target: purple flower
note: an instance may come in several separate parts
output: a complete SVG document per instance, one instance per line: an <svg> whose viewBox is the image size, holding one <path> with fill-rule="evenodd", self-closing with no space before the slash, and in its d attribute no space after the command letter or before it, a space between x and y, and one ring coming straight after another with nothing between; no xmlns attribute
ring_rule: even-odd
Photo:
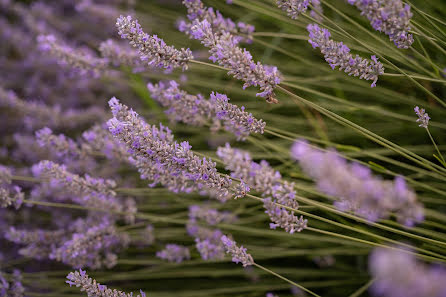
<svg viewBox="0 0 446 297"><path fill-rule="evenodd" d="M236 78L245 82L243 87L255 86L259 86L261 91L257 95L265 98L268 103L277 103L274 92L275 87L281 82L281 76L276 67L263 66L260 62L254 63L251 55L248 51L237 46L238 41L233 35L228 32L221 34L216 34L213 30L211 24L206 20L201 21L195 20L191 29L191 33L195 39L199 39L203 45L209 48L211 55L210 59L222 66L230 69L228 73Z"/></svg>
<svg viewBox="0 0 446 297"><path fill-rule="evenodd" d="M168 108L166 112L171 119L175 121L180 121L190 125L199 126L212 122L211 131L217 131L223 121L225 130L232 132L236 136L238 140L243 140L252 133L259 133L263 134L266 123L253 117L251 113L245 112L243 107L241 109L235 105L229 103L229 99L226 95L212 92L209 100L204 99L201 95L191 95L180 89L175 81L170 81L168 84L161 82L155 85L148 83L148 88L153 98L159 102L162 106Z"/></svg>
<svg viewBox="0 0 446 297"><path fill-rule="evenodd" d="M315 48L319 47L326 60L333 69L337 67L349 75L352 75L361 79L369 80L373 80L371 87L375 87L378 79L378 76L384 73L383 65L379 62L375 56L371 56L371 60L364 59L357 55L355 57L350 53L350 49L341 42L337 42L330 39L331 34L327 29L323 29L315 24L311 24L306 27L309 33L309 43Z"/></svg>
<svg viewBox="0 0 446 297"><path fill-rule="evenodd" d="M313 148L307 143L303 141L297 141L291 149L291 156L296 159L304 172L316 181L317 188L324 193L338 198L339 200L334 203L337 208L343 211L353 211L358 215L372 221L376 221L380 219L389 217L391 213L395 213L399 222L408 226L412 226L415 222L419 222L423 221L423 206L416 201L416 195L414 191L407 186L403 178L397 177L394 182L383 180L379 177L373 176L370 169L358 163L349 163L334 150L330 150L325 152Z"/></svg>
<svg viewBox="0 0 446 297"><path fill-rule="evenodd" d="M25 289L22 284L22 276L20 271L16 269L14 269L14 270L11 277L9 283L6 278L5 280L0 270L0 296L5 297L23 297L25 293Z"/></svg>
<svg viewBox="0 0 446 297"><path fill-rule="evenodd" d="M251 255L247 253L247 249L242 246L238 247L235 241L234 241L225 235L224 234L221 238L222 243L223 243L227 253L231 254L232 256L232 261L236 263L241 263L244 267L249 266L254 264L254 261Z"/></svg>
<svg viewBox="0 0 446 297"><path fill-rule="evenodd" d="M116 98L112 98L109 102L114 118L108 121L108 126L113 135L128 147L134 159L134 164L138 169L142 178L154 181L155 183L160 183L175 192L185 192L206 190L211 189L217 192L217 198L222 199L226 199L229 193L229 188L231 181L228 177L221 176L217 171L215 162L197 157L191 150L191 146L186 142L179 144L173 140L173 136L168 128L160 125L160 128L148 125L139 117L137 113L130 109L126 106L119 103ZM139 144L137 148L132 146L136 139Z"/></svg>
<svg viewBox="0 0 446 297"><path fill-rule="evenodd" d="M428 126L430 118L428 114L429 113L426 113L424 109L420 109L417 105L414 109L414 110L418 117L419 118L415 121L419 123L419 127L428 128Z"/></svg>
<svg viewBox="0 0 446 297"><path fill-rule="evenodd" d="M96 77L101 75L105 71L107 64L105 60L95 57L91 53L75 49L59 42L54 35L41 35L37 38L39 49L44 52L48 52L62 64L73 68L79 71L81 75L91 75Z"/></svg>
<svg viewBox="0 0 446 297"><path fill-rule="evenodd" d="M244 184L256 191L260 192L263 197L268 197L264 199L264 206L273 223L269 227L274 229L278 226L285 229L285 231L290 233L299 232L306 228L307 222L302 216L299 218L295 216L293 211L282 208L275 204L275 202L294 209L298 209L299 205L294 198L296 194L294 190L294 184L283 180L279 172L274 170L267 162L263 160L259 163L253 162L250 153L231 148L229 144L224 147L219 147L217 151L217 156L222 159L226 169L231 171L231 175L242 180Z"/></svg>
<svg viewBox="0 0 446 297"><path fill-rule="evenodd" d="M213 31L217 34L221 34L228 32L236 36L237 40L248 42L248 43L252 42L252 34L255 30L254 26L240 22L236 24L229 18L224 18L219 11L215 11L212 7L207 8L203 4L201 0L183 0L183 3L186 7L188 12L187 15L188 21L181 20L178 24L179 30L187 34L188 36L193 37L192 27L194 20L201 21L205 20L211 24Z"/></svg>
<svg viewBox="0 0 446 297"><path fill-rule="evenodd" d="M376 281L371 286L371 292L374 296L395 297L417 297L421 296L438 297L442 297L446 296L446 284L444 281L446 278L446 267L434 264L429 266L418 261L413 255L399 251L393 250L386 248L376 248L371 254L369 258L369 269L373 277Z"/></svg>
<svg viewBox="0 0 446 297"><path fill-rule="evenodd" d="M11 187L11 190L4 188L0 186L0 208L5 208L12 205L17 209L22 205L24 198L24 193L22 192L20 187L16 186Z"/></svg>
<svg viewBox="0 0 446 297"><path fill-rule="evenodd" d="M72 234L71 238L58 247L53 250L49 257L62 262L75 268L85 267L89 267L93 269L104 267L110 268L116 265L117 261L117 257L116 253L127 247L130 241L129 236L125 233L119 233L114 226L106 220L101 223L93 226L88 226L85 224L80 224L81 227Z"/></svg>
<svg viewBox="0 0 446 297"><path fill-rule="evenodd" d="M99 49L102 57L106 59L115 66L127 66L132 67L134 72L140 72L146 69L148 65L141 60L140 56L138 51L131 47L127 44L122 44L110 39L100 44Z"/></svg>
<svg viewBox="0 0 446 297"><path fill-rule="evenodd" d="M361 15L366 16L373 28L378 31L383 32L391 39L398 48L408 49L414 41L412 34L409 34L410 28L410 22L412 15L409 5L400 0L348 0L348 3L355 6L361 11Z"/></svg>
<svg viewBox="0 0 446 297"><path fill-rule="evenodd" d="M133 293L126 293L121 291L113 290L109 289L108 287L97 282L93 279L88 277L85 270L84 272L81 268L79 271L70 272L67 276L68 280L65 282L71 286L75 285L73 286L79 287L81 291L85 291L89 297L90 296L113 297L117 296L124 297L133 297ZM140 295L136 295L136 297L146 297L146 294L142 291L140 291Z"/></svg>
<svg viewBox="0 0 446 297"><path fill-rule="evenodd" d="M300 14L305 13L309 4L310 0L277 0L276 2L277 6L287 13L287 15L293 19L297 19L297 18Z"/></svg>
<svg viewBox="0 0 446 297"><path fill-rule="evenodd" d="M122 39L127 39L130 41L130 45L138 49L140 56L143 61L148 61L148 65L162 68L171 69L180 67L184 70L188 68L188 62L193 58L191 50L182 48L180 51L171 46L167 46L164 41L155 35L151 36L144 32L137 20L133 20L131 16L123 17L125 16L121 16L117 19L116 26Z"/></svg>
<svg viewBox="0 0 446 297"><path fill-rule="evenodd" d="M156 253L156 257L166 260L170 262L181 263L182 261L190 259L190 253L188 248L186 247L174 244L167 244L163 250Z"/></svg>
<svg viewBox="0 0 446 297"><path fill-rule="evenodd" d="M194 220L197 219L204 220L207 224L211 225L215 225L223 222L226 223L231 223L237 220L237 217L233 214L229 212L219 212L218 210L210 208L197 205L193 205L189 207L189 218Z"/></svg>

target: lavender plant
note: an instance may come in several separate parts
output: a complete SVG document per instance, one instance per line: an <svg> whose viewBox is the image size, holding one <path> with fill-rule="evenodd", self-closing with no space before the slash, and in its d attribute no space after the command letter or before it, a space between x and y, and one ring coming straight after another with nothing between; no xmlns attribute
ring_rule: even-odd
<svg viewBox="0 0 446 297"><path fill-rule="evenodd" d="M443 3L439 0L406 2L377 0L328 1L200 0L169 1L100 0L26 1L0 0L0 229L0 296L58 296L79 294L79 289L89 296L132 296L131 288L140 288L153 295L216 296L444 296L444 292L446 163L443 158L444 144L446 40ZM109 289L88 276L83 269L95 270L95 277L123 291ZM314 48L319 48L325 61L307 45L308 39ZM255 97L261 97L276 105L266 104Z"/></svg>

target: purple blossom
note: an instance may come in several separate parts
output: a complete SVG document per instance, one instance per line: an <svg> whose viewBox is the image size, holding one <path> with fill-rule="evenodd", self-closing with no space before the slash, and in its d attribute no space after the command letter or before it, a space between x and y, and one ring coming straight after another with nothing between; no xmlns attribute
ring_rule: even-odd
<svg viewBox="0 0 446 297"><path fill-rule="evenodd" d="M24 122L26 127L32 130L38 127L40 128L46 126L50 127L71 128L80 127L105 118L105 115L102 109L94 106L84 110L70 109L62 111L59 105L50 106L41 102L33 101L26 101L19 98L17 96L13 91L7 90L0 86L0 107L5 107L13 110L19 114L24 116Z"/></svg>
<svg viewBox="0 0 446 297"><path fill-rule="evenodd" d="M444 281L446 278L446 267L434 264L429 266L418 261L413 255L398 251L385 248L376 248L369 257L369 269L372 275L376 280L372 285L370 290L373 296L396 297L417 297L421 296L438 297L442 297L446 296L446 284Z"/></svg>
<svg viewBox="0 0 446 297"><path fill-rule="evenodd" d="M192 152L189 143L185 141L180 143L175 142L169 129L161 125L160 128L147 124L138 115L138 114L124 105L120 104L116 98L112 98L109 102L114 118L108 121L108 127L114 137L118 139L128 147L134 159L134 164L138 169L141 175L141 178L151 180L164 186L175 192L182 192L199 191L207 189L212 189L218 192L216 198L226 199L229 193L229 188L231 181L228 177L221 176L217 171L215 162L205 158L201 159Z"/></svg>
<svg viewBox="0 0 446 297"><path fill-rule="evenodd" d="M297 19L297 18L300 14L305 13L309 4L310 0L277 0L276 2L277 6L287 13L287 15L293 19Z"/></svg>
<svg viewBox="0 0 446 297"><path fill-rule="evenodd" d="M95 57L90 53L77 49L75 49L58 41L54 35L40 35L37 39L39 47L43 52L47 52L54 56L62 65L67 65L72 68L78 70L81 75L91 75L96 77L101 75L105 71L107 64L105 60Z"/></svg>
<svg viewBox="0 0 446 297"><path fill-rule="evenodd" d="M417 201L415 192L406 185L405 180L401 177L396 177L394 182L383 180L379 177L373 176L370 169L358 163L349 163L334 150L324 152L318 149L311 148L309 144L303 141L297 141L291 149L291 156L296 159L304 172L316 181L317 188L323 193L339 198L334 204L337 208L343 211L352 211L372 222L389 217L391 213L395 213L399 222L408 226L412 226L415 223L423 221L423 207Z"/></svg>
<svg viewBox="0 0 446 297"><path fill-rule="evenodd" d="M118 296L123 297L133 297L133 293L126 293L121 291L108 289L108 287L99 283L94 279L90 278L86 273L86 272L81 269L78 271L71 272L67 275L67 279L66 283L70 285L70 287L74 285L84 292L89 296L114 297ZM146 294L140 289L140 294L136 295L136 297L146 297Z"/></svg>
<svg viewBox="0 0 446 297"><path fill-rule="evenodd" d="M361 11L361 15L366 16L373 28L378 31L383 32L391 39L398 48L408 49L414 41L412 34L409 34L410 28L410 23L412 16L410 9L410 5L400 0L348 0L348 3L354 6Z"/></svg>
<svg viewBox="0 0 446 297"><path fill-rule="evenodd" d="M204 6L201 0L183 0L183 3L186 7L188 12L187 15L188 21L181 20L178 24L179 30L192 37L192 32L193 20L201 21L205 20L210 23L215 34L221 34L228 32L236 36L238 40L250 43L252 42L252 34L256 28L252 25L241 22L235 23L229 18L225 18L218 10L216 11L211 7L208 8Z"/></svg>
<svg viewBox="0 0 446 297"><path fill-rule="evenodd" d="M157 252L156 255L159 258L166 260L170 262L180 263L186 260L190 259L190 253L188 248L186 247L174 244L167 244L163 250Z"/></svg>
<svg viewBox="0 0 446 297"><path fill-rule="evenodd" d="M83 153L79 147L76 142L62 134L58 135L54 135L51 129L46 127L35 132L37 143L42 147L47 147L52 150L55 151L58 157L72 159L80 157Z"/></svg>
<svg viewBox="0 0 446 297"><path fill-rule="evenodd" d="M100 44L99 49L103 58L107 59L109 63L113 64L115 66L127 66L132 67L134 72L140 72L147 68L146 62L145 64L141 59L138 51L131 47L127 44L122 44L115 41L111 39L108 39Z"/></svg>
<svg viewBox="0 0 446 297"><path fill-rule="evenodd" d="M193 59L192 53L190 49L184 49L178 50L171 46L167 46L163 40L154 35L152 36L144 33L140 25L137 20L133 20L131 16L123 17L125 16L120 16L117 20L116 26L121 37L121 38L130 40L130 45L138 49L140 56L143 61L148 61L148 66L152 65L156 67L170 69L180 67L184 70L188 68L188 62Z"/></svg>
<svg viewBox="0 0 446 297"><path fill-rule="evenodd" d="M236 216L230 212L219 212L218 210L206 207L207 206L191 205L189 208L189 218L194 220L197 219L204 220L207 224L212 225L216 225L222 223L231 223L237 220Z"/></svg>
<svg viewBox="0 0 446 297"><path fill-rule="evenodd" d="M312 10L310 12L310 16L322 23L323 21L323 16L322 18L323 13L323 9L320 0L310 0L312 6Z"/></svg>
<svg viewBox="0 0 446 297"><path fill-rule="evenodd" d="M16 186L12 186L11 189L7 189L0 186L0 208L5 208L12 205L17 209L22 205L24 198L24 193L22 192L20 187Z"/></svg>
<svg viewBox="0 0 446 297"><path fill-rule="evenodd" d="M57 164L47 160L45 160L33 166L32 170L35 176L51 179L55 182L59 183L65 187L68 187L70 190L80 194L86 194L95 193L112 196L117 195L113 189L116 187L116 183L112 180L106 180L99 178L94 178L87 175L83 178L66 170L66 166Z"/></svg>
<svg viewBox="0 0 446 297"><path fill-rule="evenodd" d="M352 75L361 79L369 80L373 80L371 87L375 87L378 79L378 76L384 74L384 68L375 56L371 56L371 60L362 59L358 54L355 58L350 52L350 49L345 44L330 39L331 34L327 29L321 28L315 24L310 24L306 27L309 33L309 43L315 48L319 47L326 60L333 69L337 67L349 75Z"/></svg>
<svg viewBox="0 0 446 297"><path fill-rule="evenodd" d="M254 261L251 255L247 253L247 249L242 246L238 247L236 243L236 242L229 238L225 235L221 236L221 240L225 246L226 252L232 255L232 261L236 263L242 263L243 267L249 266L254 264Z"/></svg>
<svg viewBox="0 0 446 297"><path fill-rule="evenodd" d="M75 268L85 267L89 267L93 269L104 267L110 268L116 265L117 261L117 257L116 253L128 246L130 239L126 233L119 233L114 226L107 221L101 223L90 227L82 223L80 228L73 233L70 239L66 241L60 246L53 250L49 257L62 262Z"/></svg>
<svg viewBox="0 0 446 297"><path fill-rule="evenodd" d="M1 165L0 166L0 184L9 184L11 183L12 175L11 169L5 166Z"/></svg>
<svg viewBox="0 0 446 297"><path fill-rule="evenodd" d="M417 105L414 109L415 113L417 114L418 118L415 122L419 123L419 127L428 128L428 126L430 118L428 114L424 111L426 110L421 108L421 110Z"/></svg>
<svg viewBox="0 0 446 297"><path fill-rule="evenodd" d="M5 297L23 297L25 293L25 289L22 284L22 276L20 271L16 269L15 268L12 274L11 279L9 282L5 279L0 270L0 296Z"/></svg>
<svg viewBox="0 0 446 297"><path fill-rule="evenodd" d="M276 171L264 160L259 163L253 162L250 153L231 148L229 144L224 147L219 147L217 151L217 156L222 159L226 169L231 171L231 176L242 180L250 188L261 193L262 197L268 197L264 199L264 205L266 212L274 223L269 225L273 230L278 226L291 233L299 232L306 228L307 222L302 216L299 218L295 216L293 211L282 208L275 204L276 203L298 210L299 204L294 198L296 194L293 183L282 180L280 173Z"/></svg>
<svg viewBox="0 0 446 297"><path fill-rule="evenodd" d="M210 23L206 20L201 21L195 20L191 29L191 33L194 38L200 40L203 45L209 48L211 55L210 59L222 66L230 69L228 73L236 78L245 82L243 88L251 86L259 86L262 91L256 95L266 98L266 101L270 103L277 103L274 92L275 87L281 82L281 76L276 67L262 65L260 62L255 63L252 58L250 52L237 46L238 41L230 32L225 32L221 35L214 32Z"/></svg>
<svg viewBox="0 0 446 297"><path fill-rule="evenodd" d="M84 132L83 131L82 137L84 141L82 144L82 150L89 154L93 154L99 152L103 154L107 159L112 160L117 160L124 163L128 163L130 160L130 155L126 147L111 136L108 130L106 125L96 125Z"/></svg>
<svg viewBox="0 0 446 297"><path fill-rule="evenodd" d="M37 259L39 260L48 259L49 255L53 252L56 247L62 244L69 234L68 230L44 230L40 229L34 230L21 229L13 227L10 227L5 233L5 239L6 239L17 244L24 245L24 247L20 248L18 251L19 254L29 258Z"/></svg>
<svg viewBox="0 0 446 297"><path fill-rule="evenodd" d="M253 117L251 113L244 112L244 107L240 108L237 106L229 103L229 99L226 95L212 92L209 100L204 99L201 95L191 95L180 89L178 85L175 81L171 81L167 84L162 82L154 85L149 83L148 88L153 98L159 102L163 107L167 107L166 113L173 120L196 126L201 126L212 121L211 131L217 131L223 121L224 129L236 135L238 140L243 140L252 133L259 133L263 134L266 123Z"/></svg>

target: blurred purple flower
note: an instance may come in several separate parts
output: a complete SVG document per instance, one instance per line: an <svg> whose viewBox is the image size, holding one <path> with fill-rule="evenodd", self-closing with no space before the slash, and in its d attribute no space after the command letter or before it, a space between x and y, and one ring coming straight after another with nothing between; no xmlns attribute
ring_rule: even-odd
<svg viewBox="0 0 446 297"><path fill-rule="evenodd" d="M378 31L383 32L391 39L398 48L408 49L414 41L412 34L409 34L410 28L410 23L412 16L410 9L410 5L400 0L346 0L349 4L353 5L361 11L361 15L366 16L373 28Z"/></svg>
<svg viewBox="0 0 446 297"><path fill-rule="evenodd" d="M159 258L166 260L170 262L180 263L186 260L190 259L190 253L188 248L186 247L174 244L167 244L163 250L157 252L156 255Z"/></svg>
<svg viewBox="0 0 446 297"><path fill-rule="evenodd" d="M421 110L417 105L414 109L415 112L418 117L419 118L415 121L419 123L419 127L428 128L428 126L430 118L428 114L424 111L426 110L421 108Z"/></svg>
<svg viewBox="0 0 446 297"><path fill-rule="evenodd" d="M370 169L358 163L349 163L334 150L330 150L326 152L313 148L306 141L296 141L291 150L291 156L298 162L304 172L316 181L317 188L323 193L339 198L334 204L337 208L343 211L352 211L372 222L389 217L391 213L395 213L399 222L408 226L423 221L423 207L417 201L415 192L406 185L405 180L401 177L396 177L394 182L382 180L380 177L373 176Z"/></svg>

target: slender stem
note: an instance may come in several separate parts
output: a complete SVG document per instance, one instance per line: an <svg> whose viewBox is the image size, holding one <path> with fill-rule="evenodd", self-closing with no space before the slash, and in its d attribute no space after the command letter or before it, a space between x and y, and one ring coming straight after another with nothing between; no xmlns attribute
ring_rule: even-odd
<svg viewBox="0 0 446 297"><path fill-rule="evenodd" d="M316 297L321 297L321 296L292 281L270 270L256 263L253 264L253 265L275 276L299 288Z"/></svg>
<svg viewBox="0 0 446 297"><path fill-rule="evenodd" d="M370 287L376 280L375 278L372 279L367 282L367 283L362 286L357 290L350 295L348 296L351 297L358 297Z"/></svg>
<svg viewBox="0 0 446 297"><path fill-rule="evenodd" d="M445 160L442 155L433 137L432 136L428 127L426 127L426 130L436 150L439 156L443 162L443 166L444 165L446 164Z"/></svg>
<svg viewBox="0 0 446 297"><path fill-rule="evenodd" d="M190 60L191 63L193 63L207 66L219 69L222 70L229 71L231 70L224 67L210 63L200 61L196 60Z"/></svg>

